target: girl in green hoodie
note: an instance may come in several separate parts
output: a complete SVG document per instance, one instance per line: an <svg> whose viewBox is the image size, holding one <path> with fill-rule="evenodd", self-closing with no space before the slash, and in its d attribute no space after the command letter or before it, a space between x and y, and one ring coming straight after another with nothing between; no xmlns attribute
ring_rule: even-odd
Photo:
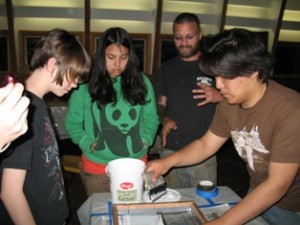
<svg viewBox="0 0 300 225"><path fill-rule="evenodd" d="M103 192L109 191L109 179L105 172L106 165L112 160L120 158L135 158L147 161L147 152L149 147L153 143L159 123L156 111L156 104L155 97L152 85L149 79L138 70L139 64L131 38L124 29L116 27L106 30L103 34L98 44L96 52L94 65L89 83L82 85L72 93L69 103L69 107L65 122L66 129L73 142L79 145L82 151L82 161L81 178L85 187L88 197L96 192Z"/></svg>

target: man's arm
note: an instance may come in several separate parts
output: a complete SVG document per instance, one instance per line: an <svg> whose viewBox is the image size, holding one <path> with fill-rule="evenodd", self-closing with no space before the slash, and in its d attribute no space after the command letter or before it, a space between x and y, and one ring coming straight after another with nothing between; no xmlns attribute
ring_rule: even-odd
<svg viewBox="0 0 300 225"><path fill-rule="evenodd" d="M178 151L161 159L150 161L147 166L146 171L154 171L154 177L156 178L161 175L165 174L169 169L173 167L186 166L196 164L205 160L216 153L222 145L226 142L227 138L224 138L217 136L208 130L206 134L201 138L194 141Z"/></svg>
<svg viewBox="0 0 300 225"><path fill-rule="evenodd" d="M281 199L285 194L288 190L294 180L296 175L299 170L299 163L277 163L271 162L268 169L269 173L268 178L246 196L241 202L221 216L220 218L211 222L207 223L207 225L237 225L244 224L248 221L252 220L264 211Z"/></svg>
<svg viewBox="0 0 300 225"><path fill-rule="evenodd" d="M167 115L167 108L166 110L167 104L167 97L165 96L157 96L157 111L159 118L160 123L163 124L164 120Z"/></svg>
<svg viewBox="0 0 300 225"><path fill-rule="evenodd" d="M177 126L176 122L167 115L167 97L165 96L158 96L157 99L157 109L159 117L159 119L162 125L163 125L161 133L162 145L163 146L165 146L167 137L169 134L173 129L176 130L178 129Z"/></svg>
<svg viewBox="0 0 300 225"><path fill-rule="evenodd" d="M23 225L27 224L34 225L36 224L33 217L29 206L26 198L24 194L23 189L24 184L26 175L26 170L14 169L9 168L5 168L3 171L2 179L1 194L1 198L9 214L15 225Z"/></svg>

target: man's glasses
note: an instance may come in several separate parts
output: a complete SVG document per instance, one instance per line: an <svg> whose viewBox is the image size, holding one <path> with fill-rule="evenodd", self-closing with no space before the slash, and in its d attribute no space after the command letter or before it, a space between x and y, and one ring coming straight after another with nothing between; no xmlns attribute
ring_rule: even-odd
<svg viewBox="0 0 300 225"><path fill-rule="evenodd" d="M193 40L191 39L195 38L195 36L200 32L194 32L196 33L191 33L184 36L178 35L175 34L174 36L174 40L176 41L189 40Z"/></svg>

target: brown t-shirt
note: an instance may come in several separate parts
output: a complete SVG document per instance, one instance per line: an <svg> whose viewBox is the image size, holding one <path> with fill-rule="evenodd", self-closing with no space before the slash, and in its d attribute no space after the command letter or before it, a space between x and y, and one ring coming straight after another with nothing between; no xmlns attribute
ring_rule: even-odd
<svg viewBox="0 0 300 225"><path fill-rule="evenodd" d="M215 134L222 137L231 137L238 153L247 163L248 170L251 180L251 187L254 188L266 179L268 175L268 170L269 162L290 163L300 163L300 94L279 84L274 81L269 81L267 90L262 98L256 105L248 109L243 109L238 105L229 105L226 101L222 101L218 106L212 123L209 129ZM286 195L277 203L277 206L288 210L300 212L300 175L299 170L296 178Z"/></svg>

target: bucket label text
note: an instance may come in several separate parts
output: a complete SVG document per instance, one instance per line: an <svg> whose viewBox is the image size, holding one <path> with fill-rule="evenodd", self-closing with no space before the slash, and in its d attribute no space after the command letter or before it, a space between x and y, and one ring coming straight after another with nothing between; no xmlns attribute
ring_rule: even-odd
<svg viewBox="0 0 300 225"><path fill-rule="evenodd" d="M117 194L118 198L118 201L121 202L133 202L137 201L137 190L135 189L133 190L126 191L122 190L118 190Z"/></svg>

